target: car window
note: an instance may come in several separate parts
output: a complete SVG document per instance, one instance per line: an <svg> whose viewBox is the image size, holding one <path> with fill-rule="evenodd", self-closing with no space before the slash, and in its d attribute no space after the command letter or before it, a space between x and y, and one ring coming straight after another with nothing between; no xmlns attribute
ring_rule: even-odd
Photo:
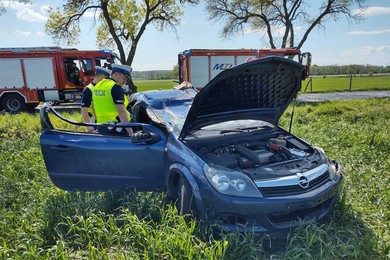
<svg viewBox="0 0 390 260"><path fill-rule="evenodd" d="M251 120L247 119L249 120L237 120L227 121L211 125L206 126L200 129L203 130L213 130L217 131L228 130L241 129L255 127L262 127L267 126L271 127L273 125L267 122L256 120Z"/></svg>
<svg viewBox="0 0 390 260"><path fill-rule="evenodd" d="M183 126L190 107L190 103L188 106L182 106L184 105L178 106L166 107L164 110L164 115L163 120L168 122L172 125L175 132L179 135L181 131Z"/></svg>
<svg viewBox="0 0 390 260"><path fill-rule="evenodd" d="M274 128L274 126L268 122L257 120L251 120L237 120L227 121L219 123L206 126L196 131L191 134L192 137L198 137L198 138L206 136L210 137L213 136L217 136L229 134L234 134L242 132L250 132L259 130L267 128Z"/></svg>

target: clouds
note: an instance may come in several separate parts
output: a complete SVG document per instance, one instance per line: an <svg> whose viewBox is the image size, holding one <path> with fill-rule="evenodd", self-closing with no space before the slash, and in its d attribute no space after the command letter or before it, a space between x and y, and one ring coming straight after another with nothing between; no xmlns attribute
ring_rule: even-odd
<svg viewBox="0 0 390 260"><path fill-rule="evenodd" d="M390 52L390 45L382 45L380 46L368 46L357 48L351 49L343 53L342 56L348 57L357 56L355 55L363 56L367 56L375 54L389 54Z"/></svg>
<svg viewBox="0 0 390 260"><path fill-rule="evenodd" d="M313 32L305 43L305 51L312 51L314 64L359 64L390 65L390 23L390 0L371 0L373 6L365 9L362 14L367 18L360 23L347 24L347 20L341 20L336 22L330 21L326 24L326 30ZM181 38L179 42L174 40L169 33L160 33L152 27L148 28L140 43L132 66L138 70L169 69L177 62L177 55L179 51L192 48L219 49L261 48L269 45L265 32L248 26L242 34L228 40L219 38L220 24L211 24L206 20L202 6L188 8L183 19L184 23L178 29ZM49 35L45 33L45 23L47 22L49 6L53 8L59 7L63 1L43 0L32 0L30 4L22 4L17 1L8 1L0 0L8 11L0 17L0 23L4 26L0 26L0 47L14 47L51 46L56 44ZM83 18L80 42L77 46L61 46L65 47L74 47L80 49L92 49L97 48L94 42L95 36L95 31L86 26L89 22L94 22L93 18L98 14L93 11L88 11ZM272 27L273 34L279 37L283 35L284 27ZM296 41L306 29L296 26ZM158 38L160 47L156 53L149 50L156 48L156 38Z"/></svg>
<svg viewBox="0 0 390 260"><path fill-rule="evenodd" d="M35 11L35 10L29 7L26 7L21 9L16 12L16 16L18 20L19 19L23 21L34 22L46 22L48 18L48 10L51 8L48 6L44 5L40 7L39 11Z"/></svg>
<svg viewBox="0 0 390 260"><path fill-rule="evenodd" d="M390 62L388 58L390 53L390 45L383 45L381 46L370 46L353 48L332 53L332 52L326 54L322 52L311 51L313 56L313 60L312 64L317 64L322 66L327 65L339 65L362 64L367 64L379 66L390 66Z"/></svg>
<svg viewBox="0 0 390 260"><path fill-rule="evenodd" d="M390 53L390 45L382 45L380 46L369 46L354 48L349 49L341 53L340 57L337 62L340 64L363 64L361 60L365 60L365 64L372 64L386 66L390 65L388 58Z"/></svg>
<svg viewBox="0 0 390 260"><path fill-rule="evenodd" d="M30 31L27 31L17 30L12 33L16 36L27 38L32 36L37 37L47 37L47 36L44 32L40 31L38 31L34 33Z"/></svg>
<svg viewBox="0 0 390 260"><path fill-rule="evenodd" d="M8 25L1 28L2 44L12 46L17 45L19 46L32 45L36 42L46 41L50 38L43 32L43 26L48 18L48 10L51 8L47 5L41 5L37 6L33 0L31 4L24 4L17 1L1 1L7 11L5 14L0 17L2 19L1 23Z"/></svg>
<svg viewBox="0 0 390 260"><path fill-rule="evenodd" d="M382 15L390 15L390 7L386 7L372 6L374 7L369 7L362 10L356 10L352 12L352 14L357 15L361 15L367 18L370 17ZM386 34L390 33L390 29L382 29L380 30L357 31L352 31L347 33L347 35L363 36L364 35L379 35Z"/></svg>
<svg viewBox="0 0 390 260"><path fill-rule="evenodd" d="M31 4L27 4L21 3L17 1L11 1L3 0L2 3L6 9L10 9L19 10L27 7L31 7L32 6Z"/></svg>
<svg viewBox="0 0 390 260"><path fill-rule="evenodd" d="M390 14L390 8L388 7L369 7L362 10L355 10L351 13L354 15L361 15L365 17L380 15Z"/></svg>
<svg viewBox="0 0 390 260"><path fill-rule="evenodd" d="M3 4L6 9L16 10L16 18L22 21L33 22L46 22L48 18L48 11L50 8L49 6L45 5L40 6L38 10L36 10L36 6L31 4L27 4L21 3L17 1L2 1Z"/></svg>
<svg viewBox="0 0 390 260"><path fill-rule="evenodd" d="M14 33L16 36L27 37L31 36L32 34L31 32L27 31L16 30Z"/></svg>
<svg viewBox="0 0 390 260"><path fill-rule="evenodd" d="M365 47L363 48L365 53L368 55L377 54L389 54L390 52L390 45L384 45L375 47L368 46L370 47Z"/></svg>
<svg viewBox="0 0 390 260"><path fill-rule="evenodd" d="M348 32L347 35L379 35L383 34L390 33L390 29L383 29L385 30L380 30L364 31L356 31Z"/></svg>

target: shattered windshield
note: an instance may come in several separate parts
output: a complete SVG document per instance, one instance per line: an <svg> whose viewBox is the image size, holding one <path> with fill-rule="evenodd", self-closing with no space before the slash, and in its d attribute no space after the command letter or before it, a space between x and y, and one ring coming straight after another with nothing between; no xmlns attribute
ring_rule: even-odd
<svg viewBox="0 0 390 260"><path fill-rule="evenodd" d="M147 93L146 96L150 105L150 109L147 110L148 115L154 121L158 123L163 123L172 126L174 131L178 134L180 134L182 128L194 98L197 92L192 89L185 89L187 90L175 91L164 91L158 92L154 97L152 93Z"/></svg>
<svg viewBox="0 0 390 260"><path fill-rule="evenodd" d="M192 137L213 136L227 135L237 133L248 133L261 130L266 129L274 128L274 126L267 122L259 120L246 119L244 120L232 120L206 126L199 129L190 134Z"/></svg>
<svg viewBox="0 0 390 260"><path fill-rule="evenodd" d="M192 102L185 102L180 105L165 107L163 110L159 111L155 111L161 113L161 120L168 123L172 126L174 131L178 134L180 134L182 128L189 110Z"/></svg>

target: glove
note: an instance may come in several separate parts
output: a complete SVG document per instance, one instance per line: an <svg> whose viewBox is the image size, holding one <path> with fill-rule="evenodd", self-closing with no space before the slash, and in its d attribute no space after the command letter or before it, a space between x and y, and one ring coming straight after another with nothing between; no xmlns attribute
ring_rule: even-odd
<svg viewBox="0 0 390 260"><path fill-rule="evenodd" d="M132 138L132 142L137 143L146 141L150 139L151 138L151 134L150 133L146 133L141 131L136 131L138 132L133 133Z"/></svg>

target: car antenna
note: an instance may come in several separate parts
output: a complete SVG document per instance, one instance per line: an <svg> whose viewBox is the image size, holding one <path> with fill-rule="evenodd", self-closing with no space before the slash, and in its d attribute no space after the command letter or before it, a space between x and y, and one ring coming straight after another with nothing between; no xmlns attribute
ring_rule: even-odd
<svg viewBox="0 0 390 260"><path fill-rule="evenodd" d="M293 106L291 115L289 127L289 131L287 132L291 133L292 123L294 115L295 106L296 104L297 96L296 96L293 101Z"/></svg>

